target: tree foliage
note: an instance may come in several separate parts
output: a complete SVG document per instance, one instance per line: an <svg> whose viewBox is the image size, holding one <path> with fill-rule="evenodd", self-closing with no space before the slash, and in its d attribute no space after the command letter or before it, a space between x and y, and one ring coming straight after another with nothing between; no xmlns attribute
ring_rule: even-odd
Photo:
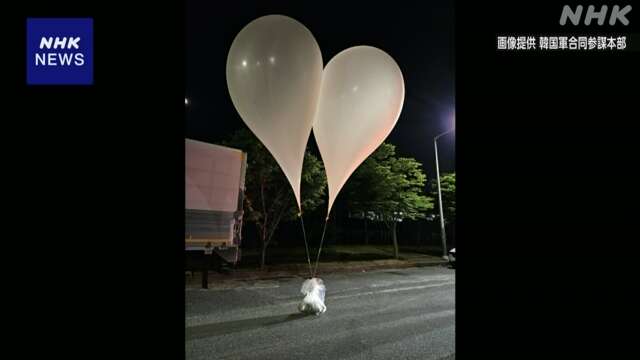
<svg viewBox="0 0 640 360"><path fill-rule="evenodd" d="M412 158L397 157L395 153L395 146L384 142L354 173L346 186L347 200L348 206L351 212L365 214L373 212L370 216L383 221L396 221L404 219L409 219L413 220L426 217L426 212L434 207L432 198L424 194L426 177L419 162Z"/></svg>
<svg viewBox="0 0 640 360"><path fill-rule="evenodd" d="M395 146L384 142L354 173L346 186L347 202L350 212L374 221L383 221L392 232L395 256L398 257L398 247L396 235L396 228L397 222L407 219L415 220L416 219L425 218L428 211L434 207L432 198L424 194L425 189L426 177L419 162L412 158L396 157Z"/></svg>
<svg viewBox="0 0 640 360"><path fill-rule="evenodd" d="M261 266L264 267L266 250L277 228L281 221L294 219L299 212L292 189L286 177L272 155L256 137L248 129L244 128L235 133L225 144L235 148L241 149L247 153L247 167L245 179L245 199L244 208L246 221L255 223L257 227L262 250ZM309 211L313 210L325 202L326 178L324 169L321 161L307 150L304 160L301 189L302 211Z"/></svg>
<svg viewBox="0 0 640 360"><path fill-rule="evenodd" d="M443 205L443 211L446 223L454 223L456 218L456 173L448 173L441 176L440 181ZM438 199L438 188L437 181L433 180L431 188L431 193L434 198Z"/></svg>

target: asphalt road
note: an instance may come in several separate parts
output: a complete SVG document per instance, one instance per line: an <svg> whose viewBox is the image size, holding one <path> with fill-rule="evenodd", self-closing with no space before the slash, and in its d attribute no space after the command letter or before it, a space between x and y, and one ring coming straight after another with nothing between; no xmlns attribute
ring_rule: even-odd
<svg viewBox="0 0 640 360"><path fill-rule="evenodd" d="M216 288L214 283L209 290L185 289L186 311L186 358L190 360L201 359L396 359L455 359L455 270L439 267L425 267L397 270L382 270L363 273L347 273L322 276L327 288L326 300L327 312L321 315L303 315L297 312L296 306L302 297L299 292L303 278L288 278L248 282L237 288Z"/></svg>

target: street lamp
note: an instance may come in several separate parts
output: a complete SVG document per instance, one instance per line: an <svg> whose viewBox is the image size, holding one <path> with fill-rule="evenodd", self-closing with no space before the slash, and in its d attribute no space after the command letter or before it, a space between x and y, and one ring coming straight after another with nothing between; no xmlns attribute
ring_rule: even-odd
<svg viewBox="0 0 640 360"><path fill-rule="evenodd" d="M445 223L443 212L443 206L441 188L439 166L438 153L437 140L441 137L445 135L454 131L454 128L451 129L436 136L434 138L435 157L436 163L437 182L438 188L439 206L441 229L441 237L443 249L443 259L448 260L446 240Z"/></svg>
<svg viewBox="0 0 640 360"><path fill-rule="evenodd" d="M189 104L189 99L185 97L185 106L188 106Z"/></svg>

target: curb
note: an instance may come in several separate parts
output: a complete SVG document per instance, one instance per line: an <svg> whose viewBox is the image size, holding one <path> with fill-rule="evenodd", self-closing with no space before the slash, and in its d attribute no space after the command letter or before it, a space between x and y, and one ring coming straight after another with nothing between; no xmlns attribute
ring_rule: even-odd
<svg viewBox="0 0 640 360"><path fill-rule="evenodd" d="M302 265L287 269L269 269L262 272L259 270L232 272L228 274L222 274L214 272L209 273L209 282L246 281L277 280L279 279L299 277L304 278L308 275L306 264ZM332 274L337 273L363 272L376 270L393 269L416 268L442 266L448 266L448 261L440 260L441 261L417 262L413 262L382 264L367 264L351 266L339 266L332 268L318 268L319 272ZM201 275L197 272L193 272L192 285L196 284L195 280ZM185 283L186 288L194 287L189 284Z"/></svg>

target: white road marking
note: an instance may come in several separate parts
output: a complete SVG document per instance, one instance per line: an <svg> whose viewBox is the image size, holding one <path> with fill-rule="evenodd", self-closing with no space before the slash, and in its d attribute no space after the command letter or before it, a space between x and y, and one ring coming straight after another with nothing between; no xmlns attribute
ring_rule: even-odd
<svg viewBox="0 0 640 360"><path fill-rule="evenodd" d="M383 293L391 293L396 292L413 290L429 288L433 287L437 287L456 284L453 282L443 282L445 283L434 284L430 284L418 286L407 287L388 289L376 291L372 291L353 294L334 296L327 296L327 299L333 299L353 297L367 295L373 295Z"/></svg>
<svg viewBox="0 0 640 360"><path fill-rule="evenodd" d="M384 287L402 284L417 283L434 281L438 281L453 280L455 276L449 275L436 275L434 276L422 277L404 280L387 280L374 283L369 287Z"/></svg>

